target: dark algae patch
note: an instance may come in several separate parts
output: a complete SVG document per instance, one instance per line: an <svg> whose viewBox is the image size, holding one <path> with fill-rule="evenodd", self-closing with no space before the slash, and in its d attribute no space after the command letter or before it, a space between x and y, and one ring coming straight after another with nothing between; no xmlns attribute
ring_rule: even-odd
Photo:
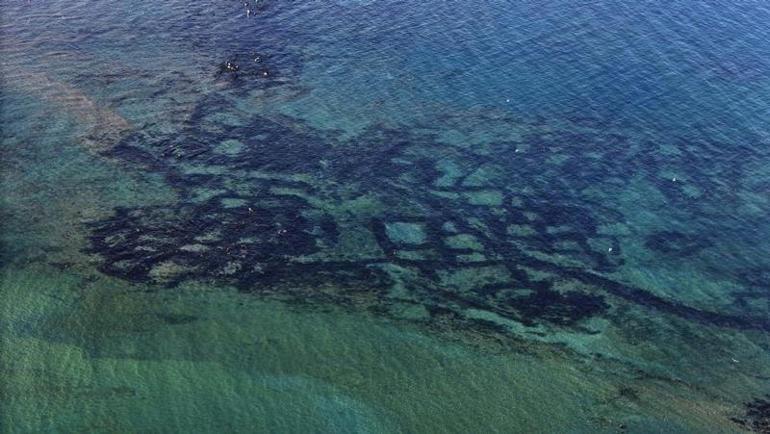
<svg viewBox="0 0 770 434"><path fill-rule="evenodd" d="M705 237L677 232L671 231L659 231L648 236L645 242L645 246L649 249L666 255L689 256L697 253L703 249L711 246L711 244Z"/></svg>
<svg viewBox="0 0 770 434"><path fill-rule="evenodd" d="M305 303L315 300L362 308L389 315L403 302L423 306L429 314L469 319L475 311L492 314L499 329L509 320L529 326L575 327L590 318L601 317L619 303L629 303L694 322L738 329L770 329L768 318L706 310L613 277L624 263L623 238L610 229L629 226L622 210L587 193L598 187L619 192L635 177L647 180L672 202L687 203L680 210L705 223L725 212L713 203L735 201L738 177L713 180L713 174L724 172L727 157L731 172L741 172L742 164L733 155L750 151L741 145L699 143L697 148L683 139L676 154L663 156L655 143L633 140L621 130L577 119L567 130L484 111L436 117L434 124L397 127L375 124L351 138L316 128L299 119L278 115L260 115L239 110L226 91L199 100L183 130L168 135L131 135L108 152L110 156L163 175L179 194L179 202L171 205L116 209L112 218L90 223L90 252L100 255L102 272L136 282L160 282L170 286L186 280L207 280L234 285L244 292ZM289 88L302 67L293 56L258 52L232 55L220 66L217 74L228 77L230 91L238 93L269 86ZM676 259L696 255L714 245L705 233L658 230L645 235L644 248ZM464 135L481 125L499 132L480 142L445 139L442 134L449 130ZM687 175L689 181L662 179L670 168L694 159L699 161ZM696 184L699 201L688 200L687 182ZM483 324L479 318L466 324Z"/></svg>
<svg viewBox="0 0 770 434"><path fill-rule="evenodd" d="M745 413L743 416L733 418L733 421L742 427L756 433L765 434L770 433L770 395L767 395L763 398L758 398L745 404Z"/></svg>

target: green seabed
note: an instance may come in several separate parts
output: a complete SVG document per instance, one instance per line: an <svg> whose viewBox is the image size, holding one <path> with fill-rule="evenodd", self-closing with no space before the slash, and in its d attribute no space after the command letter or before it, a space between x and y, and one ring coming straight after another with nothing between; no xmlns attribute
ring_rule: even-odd
<svg viewBox="0 0 770 434"><path fill-rule="evenodd" d="M3 274L3 349L3 422L7 432L220 432L224 431L269 432L392 432L475 431L559 432L618 431L714 432L735 430L724 416L738 410L680 382L625 371L615 363L582 357L563 347L478 341L470 346L465 335L430 337L421 330L331 308L318 311L255 300L232 290L189 284L171 291L147 293L113 279L85 276L36 265Z"/></svg>

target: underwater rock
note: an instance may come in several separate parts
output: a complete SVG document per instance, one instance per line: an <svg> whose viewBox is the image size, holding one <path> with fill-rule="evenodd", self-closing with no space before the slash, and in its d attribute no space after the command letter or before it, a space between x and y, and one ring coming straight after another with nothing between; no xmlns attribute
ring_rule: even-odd
<svg viewBox="0 0 770 434"><path fill-rule="evenodd" d="M645 240L645 247L656 252L669 255L684 256L694 255L704 249L711 246L711 242L706 237L678 232L672 231L659 231L647 236Z"/></svg>
<svg viewBox="0 0 770 434"><path fill-rule="evenodd" d="M257 53L240 53L229 56L228 59L219 64L216 75L219 77L228 77L232 82L247 85L256 86L262 88L282 85L286 84L291 80L280 79L279 75L279 71L287 72L297 69L297 66L290 63L286 64L288 60L287 56L280 57ZM290 72L287 74L280 74L289 77L295 76Z"/></svg>
<svg viewBox="0 0 770 434"><path fill-rule="evenodd" d="M581 320L601 314L609 308L603 297L575 291L570 291L563 294L550 290L540 290L523 297L509 299L506 304L518 313L525 323L537 320L566 326L573 325Z"/></svg>
<svg viewBox="0 0 770 434"><path fill-rule="evenodd" d="M757 433L764 434L770 434L770 395L766 395L765 399L759 398L745 404L745 415L741 417L736 417L730 418L735 422L742 427Z"/></svg>
<svg viewBox="0 0 770 434"><path fill-rule="evenodd" d="M114 156L160 174L179 192L180 202L168 206L117 209L114 217L91 223L90 252L101 256L101 271L132 281L161 280L169 286L187 280L208 280L232 285L244 292L294 303L350 306L387 315L395 301L389 295L396 291L432 314L430 321L473 327L485 327L464 317L466 309L488 312L528 326L553 326L581 330L579 323L604 314L617 303L629 303L688 320L721 327L770 329L770 320L701 310L610 278L623 261L619 235L599 229L626 224L626 218L615 206L585 195L601 183L623 186L630 169L653 175L663 165L654 143L618 146L628 139L600 129L577 134L555 131L525 134L515 143L503 140L487 145L494 153L475 147L451 147L452 164L440 162L450 146L438 140L440 130L476 120L453 116L416 130L375 125L345 140L336 132L320 131L295 118L262 116L238 111L226 97L213 93L201 99L183 130L164 137L130 136L116 146ZM650 234L645 243L652 250L670 255L688 255L711 244L705 238L671 231ZM239 69L226 74L259 73L263 62L283 62L293 74L291 59L273 55L261 59L233 58ZM588 151L600 156L601 163L575 164ZM478 178L464 186L454 174L477 173ZM570 158L557 162L549 161L550 148ZM259 89L260 83L243 80L232 85ZM705 197L719 197L720 184L713 184ZM687 176L697 180L705 175L691 172ZM641 170L640 164L652 164L651 170ZM237 146L221 145L237 139Z"/></svg>
<svg viewBox="0 0 770 434"><path fill-rule="evenodd" d="M236 72L239 70L239 66L235 63L230 61L227 61L220 65L220 73L229 72Z"/></svg>

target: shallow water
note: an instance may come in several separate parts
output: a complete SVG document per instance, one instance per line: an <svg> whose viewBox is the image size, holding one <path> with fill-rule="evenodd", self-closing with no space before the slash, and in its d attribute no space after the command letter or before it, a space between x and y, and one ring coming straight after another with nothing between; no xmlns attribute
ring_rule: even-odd
<svg viewBox="0 0 770 434"><path fill-rule="evenodd" d="M0 26L0 118L2 123L0 229L0 432L767 432L770 415L770 135L765 122L770 110L770 9L761 2L608 5L567 2L470 3L370 1L304 2L110 2L4 2Z"/></svg>

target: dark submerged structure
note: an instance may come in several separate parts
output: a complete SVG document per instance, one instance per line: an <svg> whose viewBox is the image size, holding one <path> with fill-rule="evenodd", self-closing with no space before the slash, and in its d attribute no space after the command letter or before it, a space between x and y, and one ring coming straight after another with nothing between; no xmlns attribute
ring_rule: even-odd
<svg viewBox="0 0 770 434"><path fill-rule="evenodd" d="M700 309L623 281L614 276L623 261L623 244L612 228L628 224L622 210L587 193L597 186L609 192L621 191L635 176L654 186L666 200L708 225L722 209L713 205L732 202L736 190L747 186L730 184L743 171L740 155L757 149L724 143L679 143L677 155L661 153L657 143L633 141L614 126L581 116L567 121L568 130L545 124L543 119L526 121L491 112L437 116L433 125L374 126L349 140L334 131L319 131L299 119L242 112L223 91L202 98L180 134L150 137L136 132L110 151L111 156L164 175L179 194L180 202L166 206L116 210L112 219L92 223L91 252L102 257L102 272L136 282L159 281L171 286L188 279L212 280L236 286L245 292L297 302L354 306L397 318L405 307L415 306L425 313L419 320L428 324L450 322L506 333L505 320L530 326L567 327L580 330L585 320L605 314L617 303L630 303L692 321L740 329L770 329L770 319ZM285 52L269 54L253 51L229 56L216 73L234 95L260 88L299 96L304 92L297 82L303 62ZM708 235L667 228L645 235L645 249L675 258L695 254L711 245ZM476 125L502 132L481 143L451 143L441 137L442 130L472 130ZM686 183L662 178L661 171L684 166L691 167ZM736 296L736 303L767 295L749 292ZM732 276L755 287L753 272ZM474 312L494 313L499 322L479 318ZM697 185L699 200L692 201L691 185Z"/></svg>

